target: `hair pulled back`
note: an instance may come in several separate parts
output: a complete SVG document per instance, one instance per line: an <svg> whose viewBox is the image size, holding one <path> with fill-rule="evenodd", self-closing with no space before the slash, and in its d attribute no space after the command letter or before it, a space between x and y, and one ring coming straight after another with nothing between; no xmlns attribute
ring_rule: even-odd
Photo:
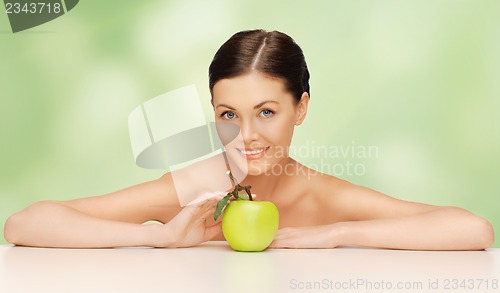
<svg viewBox="0 0 500 293"><path fill-rule="evenodd" d="M214 86L220 80L239 76L250 72L254 70L271 77L282 79L285 84L286 90L292 94L296 102L300 101L301 97L304 92L310 94L309 83L309 74L304 55L301 49L290 36L278 31L270 31L260 30L254 30L242 31L235 34L222 45L216 53L209 67L209 86L211 94Z"/></svg>

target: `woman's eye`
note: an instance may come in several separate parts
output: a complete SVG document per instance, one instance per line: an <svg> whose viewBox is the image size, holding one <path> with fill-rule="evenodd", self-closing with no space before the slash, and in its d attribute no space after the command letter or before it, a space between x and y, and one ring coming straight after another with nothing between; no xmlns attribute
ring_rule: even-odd
<svg viewBox="0 0 500 293"><path fill-rule="evenodd" d="M275 113L272 110L266 109L262 111L261 112L261 116L265 117L266 118L270 117Z"/></svg>
<svg viewBox="0 0 500 293"><path fill-rule="evenodd" d="M222 112L221 117L222 117L229 120L234 119L236 115L235 114L235 113L228 111L227 111L223 113Z"/></svg>

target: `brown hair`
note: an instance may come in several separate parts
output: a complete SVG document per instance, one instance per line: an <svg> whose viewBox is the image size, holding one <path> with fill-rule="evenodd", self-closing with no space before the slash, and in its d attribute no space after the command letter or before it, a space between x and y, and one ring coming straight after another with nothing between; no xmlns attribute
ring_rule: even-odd
<svg viewBox="0 0 500 293"><path fill-rule="evenodd" d="M245 74L253 70L260 72L269 76L282 79L285 83L285 87L293 96L296 102L300 101L302 94L306 91L309 95L309 74L305 58L301 49L290 36L278 31L274 31L268 32L264 30L250 30L236 33L219 48L212 61L209 68L209 86L211 94L215 84L222 79L230 78Z"/></svg>

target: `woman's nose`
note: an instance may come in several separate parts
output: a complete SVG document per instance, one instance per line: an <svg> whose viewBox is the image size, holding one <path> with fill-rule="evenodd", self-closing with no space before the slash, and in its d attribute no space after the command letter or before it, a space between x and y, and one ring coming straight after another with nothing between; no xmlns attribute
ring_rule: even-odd
<svg viewBox="0 0 500 293"><path fill-rule="evenodd" d="M240 125L241 129L241 132L244 143L248 146L251 142L257 140L259 136L258 131L255 124L252 120L246 120Z"/></svg>

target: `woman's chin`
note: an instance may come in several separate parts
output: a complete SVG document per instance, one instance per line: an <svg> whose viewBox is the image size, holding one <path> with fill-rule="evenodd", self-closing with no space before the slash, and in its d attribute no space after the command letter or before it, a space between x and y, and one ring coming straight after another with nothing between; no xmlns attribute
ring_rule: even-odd
<svg viewBox="0 0 500 293"><path fill-rule="evenodd" d="M229 164L231 171L235 177L239 180L243 179L247 176L254 176L265 175L269 174L271 167L270 163L263 160L262 161L252 160L254 161L238 160L233 160L229 159Z"/></svg>

